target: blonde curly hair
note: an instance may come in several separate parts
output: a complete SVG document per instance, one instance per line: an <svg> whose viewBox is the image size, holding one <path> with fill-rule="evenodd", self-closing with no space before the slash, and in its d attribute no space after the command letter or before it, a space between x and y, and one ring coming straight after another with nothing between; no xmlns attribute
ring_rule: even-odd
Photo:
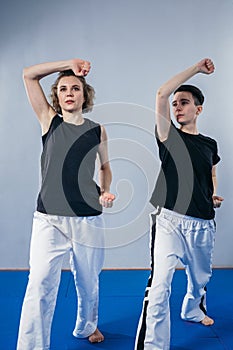
<svg viewBox="0 0 233 350"><path fill-rule="evenodd" d="M92 111L94 103L95 94L95 90L92 86L88 84L83 76L76 76L74 73L72 70L68 70L60 72L56 80L52 86L51 89L50 100L51 98L51 103L54 109L58 114L62 114L62 111L59 102L57 94L57 87L59 82L62 77L71 76L75 76L77 77L82 84L83 88L84 102L82 106L82 112L85 113Z"/></svg>

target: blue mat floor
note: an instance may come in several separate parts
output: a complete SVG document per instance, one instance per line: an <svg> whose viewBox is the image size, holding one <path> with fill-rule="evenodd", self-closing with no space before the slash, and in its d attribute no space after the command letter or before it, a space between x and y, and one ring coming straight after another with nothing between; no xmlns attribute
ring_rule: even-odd
<svg viewBox="0 0 233 350"><path fill-rule="evenodd" d="M63 271L62 276L52 330L51 350L93 350L97 349L120 350L133 350L136 328L141 309L145 285L149 274L149 270L105 270L101 273L100 282L100 300L99 327L105 336L105 342L98 344L90 344L86 339L78 340L71 335L75 321L76 299L72 276L70 271ZM215 324L211 327L205 327L201 325L182 321L179 316L180 309L186 286L186 278L184 270L177 270L173 280L171 302L172 337L171 342L171 350L233 350L233 269L214 269L211 281L208 286L208 314L215 318ZM0 350L12 350L16 349L16 343L21 307L26 286L28 271L0 271Z"/></svg>

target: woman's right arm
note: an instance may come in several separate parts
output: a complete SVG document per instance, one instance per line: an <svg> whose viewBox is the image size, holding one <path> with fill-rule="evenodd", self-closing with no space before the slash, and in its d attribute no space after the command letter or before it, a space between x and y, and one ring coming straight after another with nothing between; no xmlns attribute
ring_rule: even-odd
<svg viewBox="0 0 233 350"><path fill-rule="evenodd" d="M43 135L48 129L52 119L56 113L52 107L48 102L46 98L42 88L40 84L40 79L51 74L56 72L60 72L65 70L72 69L75 74L79 76L83 76L87 75L90 70L90 63L81 59L74 59L70 60L43 63L35 65L28 67L23 70L23 77L28 98L40 122Z"/></svg>

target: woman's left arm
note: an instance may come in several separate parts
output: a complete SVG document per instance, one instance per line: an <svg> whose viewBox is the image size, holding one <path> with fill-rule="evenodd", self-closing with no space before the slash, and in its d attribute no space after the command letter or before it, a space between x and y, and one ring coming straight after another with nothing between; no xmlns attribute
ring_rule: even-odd
<svg viewBox="0 0 233 350"><path fill-rule="evenodd" d="M101 205L102 205L107 208L112 207L115 196L114 194L110 193L110 187L112 180L112 174L108 157L108 147L107 134L105 129L102 125L101 128L101 140L98 151L100 162L99 177L99 181L101 193L99 200Z"/></svg>

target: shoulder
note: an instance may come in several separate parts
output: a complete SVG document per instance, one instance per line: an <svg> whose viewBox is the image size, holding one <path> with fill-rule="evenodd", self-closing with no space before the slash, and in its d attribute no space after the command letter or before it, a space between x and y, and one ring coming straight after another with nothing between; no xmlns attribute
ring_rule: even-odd
<svg viewBox="0 0 233 350"><path fill-rule="evenodd" d="M155 133L156 139L158 144L166 144L169 140L175 136L177 136L179 132L179 130L175 125L173 122L172 120L169 126L168 134L166 139L162 140L160 138L158 134L158 132L157 123L155 126Z"/></svg>
<svg viewBox="0 0 233 350"><path fill-rule="evenodd" d="M199 133L200 142L202 149L203 152L208 149L212 151L211 152L213 156L213 165L217 164L220 160L220 158L218 154L218 146L216 140L211 137L200 134Z"/></svg>
<svg viewBox="0 0 233 350"><path fill-rule="evenodd" d="M91 119L85 117L84 119L88 126L92 127L90 128L96 127L100 127L100 124L99 123L94 121Z"/></svg>
<svg viewBox="0 0 233 350"><path fill-rule="evenodd" d="M100 142L102 138L102 127L99 123L92 120L88 118L84 118L86 126L86 130L92 133L92 135L97 136L97 137L99 141Z"/></svg>
<svg viewBox="0 0 233 350"><path fill-rule="evenodd" d="M48 132L52 129L56 128L58 126L62 123L63 123L63 117L58 114L56 114L52 119L50 123Z"/></svg>
<svg viewBox="0 0 233 350"><path fill-rule="evenodd" d="M60 115L56 114L52 119L49 126L48 131L42 135L42 137L43 143L44 143L48 136L50 134L63 122L63 118Z"/></svg>
<svg viewBox="0 0 233 350"><path fill-rule="evenodd" d="M212 137L201 134L197 135L199 136L200 140L206 141L205 142L213 145L217 145L217 141L213 138Z"/></svg>

